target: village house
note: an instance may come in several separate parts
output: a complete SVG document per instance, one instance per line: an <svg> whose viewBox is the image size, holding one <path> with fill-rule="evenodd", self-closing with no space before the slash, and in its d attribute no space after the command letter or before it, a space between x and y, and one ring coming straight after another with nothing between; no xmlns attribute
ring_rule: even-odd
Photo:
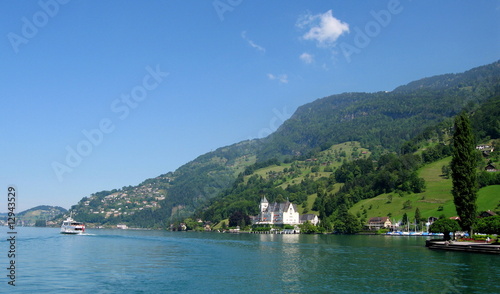
<svg viewBox="0 0 500 294"><path fill-rule="evenodd" d="M485 167L485 170L488 172L495 172L497 171L496 167L492 164L491 163L489 164Z"/></svg>
<svg viewBox="0 0 500 294"><path fill-rule="evenodd" d="M439 219L436 217L431 216L431 217L428 218L428 223L429 225L433 223L437 220Z"/></svg>
<svg viewBox="0 0 500 294"><path fill-rule="evenodd" d="M477 145L476 148L478 150L488 150L492 152L493 150L494 152L494 148L492 146L486 145Z"/></svg>
<svg viewBox="0 0 500 294"><path fill-rule="evenodd" d="M493 216L497 215L496 213L490 210L486 210L488 211L484 211L479 214L480 219L481 218Z"/></svg>
<svg viewBox="0 0 500 294"><path fill-rule="evenodd" d="M481 151L483 156L485 157L489 157L492 152L494 151L494 147L489 145L477 145L476 148L477 150Z"/></svg>
<svg viewBox="0 0 500 294"><path fill-rule="evenodd" d="M368 224L367 225L369 230L378 230L382 228L388 228L392 227L392 223L389 218L390 217L373 217L368 220Z"/></svg>
<svg viewBox="0 0 500 294"><path fill-rule="evenodd" d="M308 221L312 224L316 226L319 222L319 219L317 215L313 214L302 214L304 215L300 215L300 223L302 224Z"/></svg>

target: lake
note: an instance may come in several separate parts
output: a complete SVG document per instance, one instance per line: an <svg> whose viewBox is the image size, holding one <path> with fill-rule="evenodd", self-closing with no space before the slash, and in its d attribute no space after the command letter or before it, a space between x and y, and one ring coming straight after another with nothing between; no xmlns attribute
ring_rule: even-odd
<svg viewBox="0 0 500 294"><path fill-rule="evenodd" d="M23 293L481 293L500 293L500 260L498 256L457 252L431 251L424 246L425 237L417 237L310 235L271 235L119 230L87 230L86 235L61 235L58 228L16 228L16 287L8 285L8 255L7 229L3 226L0 230L2 237L0 257L0 292Z"/></svg>

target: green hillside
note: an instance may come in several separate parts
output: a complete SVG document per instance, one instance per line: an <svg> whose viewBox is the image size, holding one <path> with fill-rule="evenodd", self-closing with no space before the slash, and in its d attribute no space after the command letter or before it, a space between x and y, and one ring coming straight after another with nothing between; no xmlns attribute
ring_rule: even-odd
<svg viewBox="0 0 500 294"><path fill-rule="evenodd" d="M495 211L500 211L500 185L494 185L492 186L488 186L483 188L479 190L478 195L477 203L479 212L480 211L490 210Z"/></svg>
<svg viewBox="0 0 500 294"><path fill-rule="evenodd" d="M258 211L258 204L263 195L271 202L289 200L298 205L299 213L308 213L319 214L318 210L314 209L319 186L329 186L329 193L336 193L342 185L331 182L335 171L344 163L359 159L367 159L371 154L369 150L361 147L360 142L344 142L317 153L313 157L286 163L281 163L274 161L269 161L269 166L261 166L264 164L256 164L259 168L249 167L238 179L233 187L225 191L221 196L213 199L208 208L197 211L197 217L217 223L222 220L227 219L232 213L239 211L249 215L256 215Z"/></svg>
<svg viewBox="0 0 500 294"><path fill-rule="evenodd" d="M393 193L380 195L371 199L367 199L359 202L352 207L349 211L354 214L362 214L365 209L367 211L366 218L391 215L391 218L401 219L405 212L410 216L414 215L415 210L418 206L423 217L435 216L436 217L442 214L452 216L456 214L451 193L451 179L446 179L441 176L441 166L449 164L451 157L446 158L422 167L419 171L419 176L425 180L426 184L425 192L420 193L402 194Z"/></svg>
<svg viewBox="0 0 500 294"><path fill-rule="evenodd" d="M443 178L441 170L442 166L450 163L451 157L446 158L422 167L419 171L419 175L426 180L426 188L425 192L400 195L394 193L388 194L383 194L371 199L367 199L359 202L350 208L349 212L358 215L362 215L364 210L367 210L366 218L382 216L390 216L396 220L401 220L405 212L411 220L414 216L416 208L419 208L422 217L426 218L431 216L438 217L443 214L447 217L456 216L456 212L451 191L451 179ZM485 187L479 190L477 202L478 211L493 210L491 211L500 210L500 185L494 185ZM411 203L409 207L403 208L407 200ZM389 195L392 195L392 201L389 201Z"/></svg>
<svg viewBox="0 0 500 294"><path fill-rule="evenodd" d="M438 143L449 133L448 123L453 116L463 109L474 110L487 100L500 92L500 61L458 74L448 74L422 79L388 92L364 93L346 93L329 96L301 106L276 132L265 138L240 142L202 155L174 171L149 179L138 185L97 192L85 197L71 209L75 219L98 225L114 225L121 223L138 227L164 227L194 214L208 220L217 221L228 217L228 212L239 210L254 215L255 205L263 194L274 200L288 198L301 205L307 211L315 209L325 216L333 215L341 206L343 212L357 202L381 194L395 192L420 191L422 183L414 169L422 164L439 159L449 148L440 144L429 145L435 153L427 152L420 159L412 153L421 148L420 144L438 132ZM492 127L484 133L493 138L498 127L489 124L491 117L496 118L494 113L482 115L479 124ZM359 141L350 149L341 145ZM410 170L403 168L407 165L411 166ZM407 156L399 158L400 153ZM402 147L405 142L411 143Z"/></svg>
<svg viewBox="0 0 500 294"><path fill-rule="evenodd" d="M452 117L464 109L480 104L497 93L500 74L500 61L495 63L475 68L460 74L447 74L422 79L397 88L393 91L387 92L365 93L346 93L325 97L299 107L292 117L288 120L274 133L264 140L264 144L258 152L259 159L280 158L313 152L326 149L332 145L348 141L359 141L365 147L369 147L372 152L385 150L398 151L403 143L422 133L426 128L434 126L446 118Z"/></svg>
<svg viewBox="0 0 500 294"><path fill-rule="evenodd" d="M18 221L24 225L28 226L33 225L38 221L48 221L67 212L67 210L61 207L57 206L53 206L41 205L21 212L17 214Z"/></svg>
<svg viewBox="0 0 500 294"><path fill-rule="evenodd" d="M357 223L365 223L372 216L388 216L399 221L405 213L410 219L415 217L415 212L418 208L421 217L456 216L456 212L451 193L452 184L446 169L450 163L452 128L451 119L447 119L425 130L403 145L399 154L387 150L382 154L374 154L359 142L353 141L334 145L320 152L313 152L296 160L281 162L275 159L249 166L233 187L212 201L208 208L197 212L198 217L215 222L227 218L235 212L250 215L258 214L257 208L260 198L265 195L271 202L289 200L298 205L300 213L314 213L319 215L327 229L332 227L346 227L341 223L346 219L357 219ZM498 125L500 118L495 115L497 110L488 105L495 105L500 96L494 96L478 108L473 118L477 126L488 126L490 136L498 137L497 128L491 127ZM499 165L498 151L485 152L477 151L478 160L479 183L482 187L500 183L500 174L482 171L487 164ZM478 210L495 210L498 204L494 190L488 186L479 192ZM498 146L500 141L481 136L477 138L485 145ZM477 127L476 132L480 133L483 127Z"/></svg>
<svg viewBox="0 0 500 294"><path fill-rule="evenodd" d="M198 217L216 222L223 219L227 219L232 212L239 211L251 215L256 215L260 197L265 196L272 202L287 198L298 205L300 213L312 213L325 217L324 211L322 215L318 208L329 203L319 201L318 195L322 194L324 198L333 203L344 196L351 197L353 192L360 193L359 189L355 186L350 190L339 193L344 184L335 182L348 169L356 169L355 163L370 160L370 152L360 147L360 142L346 142L332 147L316 154L310 159L283 164L274 164L256 169L241 178L237 185L225 192L224 196L215 199L207 210L197 215ZM426 158L433 162L422 165L415 173L425 181L425 190L419 193L411 193L403 191L404 185L394 189L391 193L383 193L355 203L348 211L364 224L370 217L381 216L389 216L393 219L398 220L406 213L410 219L414 217L416 208L420 210L421 217L455 216L456 212L451 193L451 180L443 175L443 166L448 166L451 160L450 156L433 161L436 151L444 148L432 142L425 144L425 150L419 150L415 156L404 155L399 157L391 154L381 157L379 161L372 166L370 174L366 176L370 182L376 182L381 175L392 170L393 177L398 165L404 172L405 161ZM500 206L499 198L500 185L485 187L478 192L478 211L491 210L498 210ZM407 175L411 174L411 170L407 170ZM345 158L338 158L341 153ZM334 214L339 212L334 208Z"/></svg>
<svg viewBox="0 0 500 294"><path fill-rule="evenodd" d="M158 228L168 226L171 222L190 216L196 208L203 206L212 198L216 196L233 183L239 173L256 161L255 153L259 145L256 140L251 140L224 147L200 156L194 160L182 166L174 172L169 172L154 178L148 179L136 186L126 186L119 189L97 192L85 197L76 205L71 208L75 219L90 224L109 226L113 227L118 224L125 223L132 227L153 227Z"/></svg>

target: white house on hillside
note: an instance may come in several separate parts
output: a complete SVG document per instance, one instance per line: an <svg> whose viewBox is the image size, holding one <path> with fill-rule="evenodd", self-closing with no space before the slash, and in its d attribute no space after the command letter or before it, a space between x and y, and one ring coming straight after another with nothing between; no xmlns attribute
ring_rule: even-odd
<svg viewBox="0 0 500 294"><path fill-rule="evenodd" d="M300 215L300 223L302 224L308 221L312 224L316 226L319 222L319 219L317 215L313 214L302 214L304 215Z"/></svg>

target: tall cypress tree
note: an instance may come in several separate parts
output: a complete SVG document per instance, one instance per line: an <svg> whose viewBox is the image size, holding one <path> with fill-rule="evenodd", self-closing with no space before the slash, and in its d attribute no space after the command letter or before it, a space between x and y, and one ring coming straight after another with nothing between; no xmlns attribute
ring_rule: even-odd
<svg viewBox="0 0 500 294"><path fill-rule="evenodd" d="M453 141L453 147L451 167L452 175L452 183L453 185L452 192L457 213L460 218L460 224L464 230L471 231L471 228L475 221L477 215L476 208L477 190L476 167L475 145L473 132L467 114L463 112L455 118Z"/></svg>
<svg viewBox="0 0 500 294"><path fill-rule="evenodd" d="M417 229L420 229L420 226L421 216L419 208L417 207L415 211L415 221Z"/></svg>

